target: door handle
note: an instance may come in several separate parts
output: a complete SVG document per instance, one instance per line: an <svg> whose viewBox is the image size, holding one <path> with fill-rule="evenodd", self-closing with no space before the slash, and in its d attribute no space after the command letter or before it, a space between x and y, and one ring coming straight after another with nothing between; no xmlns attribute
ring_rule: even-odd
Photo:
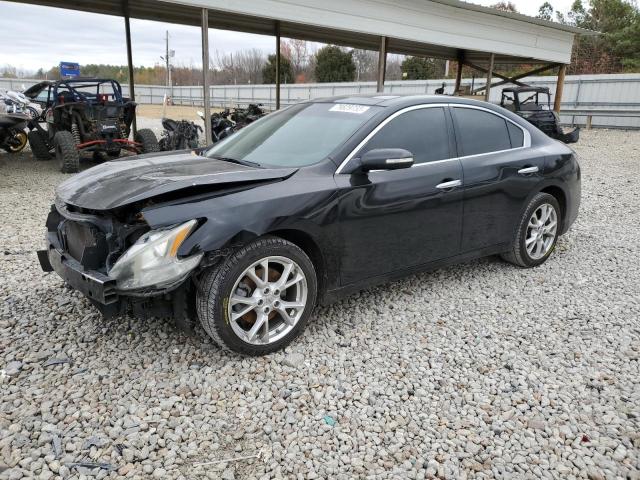
<svg viewBox="0 0 640 480"><path fill-rule="evenodd" d="M462 184L461 180L457 179L456 180L446 181L437 185L436 186L437 189L446 190L461 186Z"/></svg>
<svg viewBox="0 0 640 480"><path fill-rule="evenodd" d="M536 173L540 170L539 169L537 166L532 166L530 167L526 167L519 170L518 169L518 174L523 175L531 174Z"/></svg>

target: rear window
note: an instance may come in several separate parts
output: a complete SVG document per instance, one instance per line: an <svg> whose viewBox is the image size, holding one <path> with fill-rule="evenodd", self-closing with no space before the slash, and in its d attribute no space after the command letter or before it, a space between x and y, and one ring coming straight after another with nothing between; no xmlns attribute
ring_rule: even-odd
<svg viewBox="0 0 640 480"><path fill-rule="evenodd" d="M499 116L482 110L467 108L455 107L454 110L457 126L456 134L460 140L462 151L464 156L480 154L510 149L511 147L511 141L506 120Z"/></svg>
<svg viewBox="0 0 640 480"><path fill-rule="evenodd" d="M507 120L507 125L511 142L512 148L522 147L524 144L524 133L522 129L516 125L508 121Z"/></svg>

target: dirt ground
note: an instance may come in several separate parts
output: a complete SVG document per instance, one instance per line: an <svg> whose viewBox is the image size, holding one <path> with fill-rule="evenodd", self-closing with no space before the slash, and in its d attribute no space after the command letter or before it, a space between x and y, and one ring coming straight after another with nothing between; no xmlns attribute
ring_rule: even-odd
<svg viewBox="0 0 640 480"><path fill-rule="evenodd" d="M166 117L177 120L182 119L193 121L200 120L197 114L198 110L203 110L203 107L180 106L168 106L164 107L161 105L141 105L143 104L137 106L137 115L143 117L160 119ZM163 108L166 108L166 110L163 115Z"/></svg>

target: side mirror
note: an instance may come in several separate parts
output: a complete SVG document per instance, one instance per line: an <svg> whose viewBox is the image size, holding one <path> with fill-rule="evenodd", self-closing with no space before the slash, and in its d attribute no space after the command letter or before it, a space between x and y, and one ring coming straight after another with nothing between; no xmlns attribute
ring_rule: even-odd
<svg viewBox="0 0 640 480"><path fill-rule="evenodd" d="M360 164L360 170L364 172L375 170L393 170L397 169L408 168L412 166L414 162L413 154L405 149L395 148L388 148L384 149L374 149L367 152L361 157Z"/></svg>

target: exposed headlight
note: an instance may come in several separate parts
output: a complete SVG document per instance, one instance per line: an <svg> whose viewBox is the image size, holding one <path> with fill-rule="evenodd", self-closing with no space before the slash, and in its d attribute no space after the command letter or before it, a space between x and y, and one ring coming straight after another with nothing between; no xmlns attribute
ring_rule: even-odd
<svg viewBox="0 0 640 480"><path fill-rule="evenodd" d="M197 223L195 219L175 227L164 230L152 230L140 237L117 261L109 272L109 276L115 279L118 289L127 290L149 287L158 287L178 281L198 265L204 253L200 253L184 259L177 259L177 252L180 246Z"/></svg>

